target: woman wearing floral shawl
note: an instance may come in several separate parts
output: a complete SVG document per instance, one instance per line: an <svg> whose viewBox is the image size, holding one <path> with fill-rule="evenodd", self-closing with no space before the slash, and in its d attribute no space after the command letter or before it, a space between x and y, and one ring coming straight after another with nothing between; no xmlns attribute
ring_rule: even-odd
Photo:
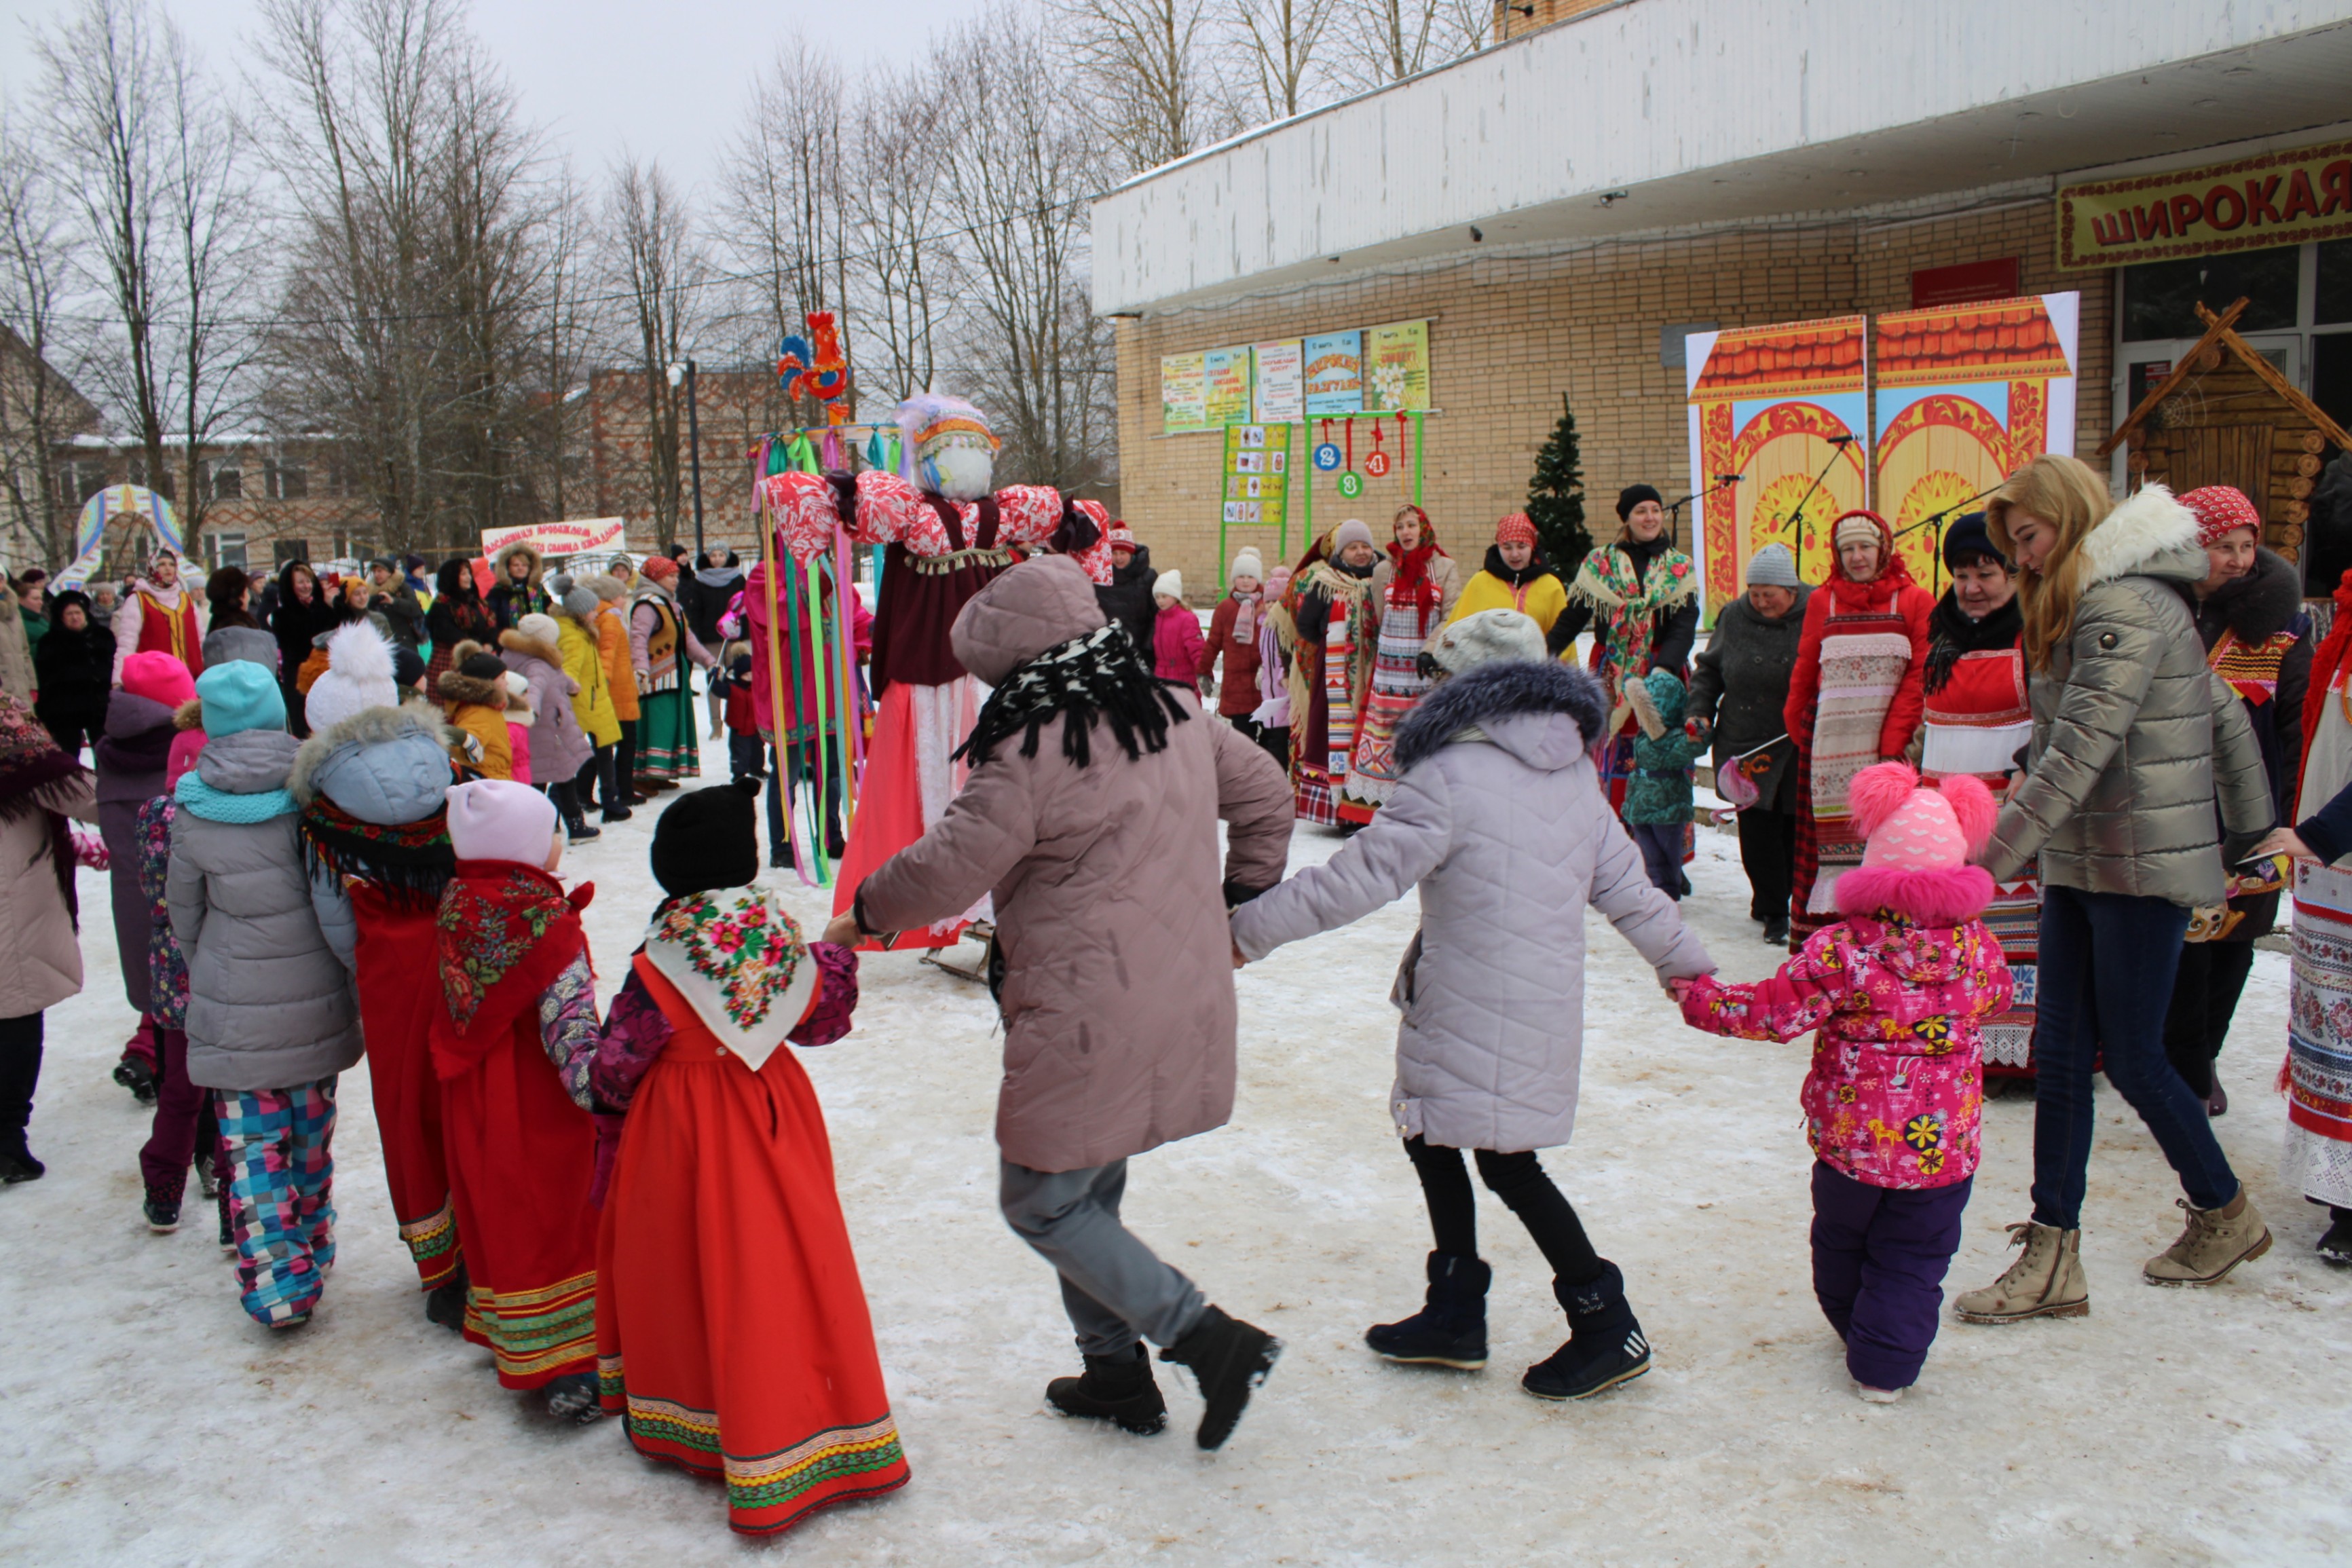
<svg viewBox="0 0 2352 1568"><path fill-rule="evenodd" d="M1638 482L1622 490L1615 506L1622 526L1614 542L1588 552L1568 589L1569 605L1552 631L1556 641L1569 642L1590 627L1595 632L1591 666L1601 679L1611 706L1603 760L1604 780L1612 809L1621 809L1632 763L1634 722L1623 688L1654 669L1666 669L1684 679L1698 623L1697 574L1690 556L1677 550L1658 490Z"/></svg>

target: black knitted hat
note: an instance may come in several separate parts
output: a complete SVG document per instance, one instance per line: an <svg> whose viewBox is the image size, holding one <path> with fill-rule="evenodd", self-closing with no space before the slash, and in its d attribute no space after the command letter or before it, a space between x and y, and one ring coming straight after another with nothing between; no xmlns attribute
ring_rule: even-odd
<svg viewBox="0 0 2352 1568"><path fill-rule="evenodd" d="M1643 501L1656 502L1663 505L1663 499L1659 491L1650 484L1638 482L1622 489L1616 502L1616 512L1622 521L1627 520L1634 507Z"/></svg>
<svg viewBox="0 0 2352 1568"><path fill-rule="evenodd" d="M2007 570L2013 570L2010 562L1990 541L1986 512L1975 511L1962 515L1950 523L1944 534L1941 551L1944 565L1948 571L1956 572L1962 566L1982 558L1997 561Z"/></svg>
<svg viewBox="0 0 2352 1568"><path fill-rule="evenodd" d="M726 785L702 788L681 795L665 809L656 822L650 856L651 868L659 885L670 898L748 885L756 879L760 867L756 829L755 796L761 781L751 777Z"/></svg>

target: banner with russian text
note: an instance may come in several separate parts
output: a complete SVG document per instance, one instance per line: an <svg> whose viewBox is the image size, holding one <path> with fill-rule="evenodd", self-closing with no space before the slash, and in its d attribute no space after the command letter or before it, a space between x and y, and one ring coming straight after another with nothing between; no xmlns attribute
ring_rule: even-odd
<svg viewBox="0 0 2352 1568"><path fill-rule="evenodd" d="M2267 153L2221 163L2062 187L2058 193L2057 259L2061 268L2106 268L2146 261L2278 247L2352 235L2352 140Z"/></svg>
<svg viewBox="0 0 2352 1568"><path fill-rule="evenodd" d="M585 552L625 551L625 519L617 516L595 519L560 521L481 530L483 555L489 558L510 543L521 542L536 549L545 557L559 558Z"/></svg>

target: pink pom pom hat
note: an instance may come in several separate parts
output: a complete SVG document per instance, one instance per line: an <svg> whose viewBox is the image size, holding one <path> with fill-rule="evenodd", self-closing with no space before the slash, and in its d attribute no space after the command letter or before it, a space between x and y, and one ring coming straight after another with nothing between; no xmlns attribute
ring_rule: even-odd
<svg viewBox="0 0 2352 1568"><path fill-rule="evenodd" d="M1885 762L1860 771L1853 779L1849 798L1853 818L1866 838L1862 865L1840 876L1834 890L1839 908L1845 916L1867 916L1884 910L1930 926L1957 926L1979 916L1993 896L1994 884L1988 871L1967 861L1989 842L1997 811L1990 789L1973 775L1954 775L1928 787L1907 764Z"/></svg>

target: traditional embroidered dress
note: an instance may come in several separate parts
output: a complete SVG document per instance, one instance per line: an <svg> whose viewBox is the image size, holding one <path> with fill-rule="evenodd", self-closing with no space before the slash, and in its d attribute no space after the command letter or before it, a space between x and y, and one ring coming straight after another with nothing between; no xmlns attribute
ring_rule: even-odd
<svg viewBox="0 0 2352 1568"><path fill-rule="evenodd" d="M1912 580L1884 521L1864 511L1881 531L1883 567L1872 582L1858 584L1844 577L1842 566L1809 598L1800 652L1784 718L1797 747L1798 826L1791 906L1792 947L1837 919L1834 887L1839 874L1861 862L1864 846L1847 808L1847 791L1854 773L1882 759L1905 752L1921 719L1923 677L1933 599Z"/></svg>
<svg viewBox="0 0 2352 1568"><path fill-rule="evenodd" d="M1361 705L1369 699L1378 637L1379 611L1370 577L1357 577L1318 555L1299 570L1283 601L1297 639L1291 653L1289 681L1293 719L1291 773L1297 820L1331 826L1342 821L1339 794L1357 751Z"/></svg>
<svg viewBox="0 0 2352 1568"><path fill-rule="evenodd" d="M437 909L436 943L439 985L429 1040L443 1094L443 1126L455 1219L465 1246L469 1287L464 1334L492 1351L502 1385L535 1389L560 1375L592 1373L594 1360L595 1217L587 1199L595 1170L593 1125L566 1088L565 1074L583 1081L597 1034L587 947L577 913L593 896L589 883L566 895L554 878L535 868L507 861L459 862Z"/></svg>
<svg viewBox="0 0 2352 1568"><path fill-rule="evenodd" d="M796 473L772 474L761 481L761 499L777 521L778 545L803 563L832 552L837 531L854 544L886 547L873 624L870 677L876 710L856 816L836 878L835 914L845 913L861 880L933 826L962 786L967 772L950 760L977 715L982 695L949 644L955 616L980 590L1015 560L1014 548L1060 550L1074 556L1097 584L1109 582L1108 515L1097 502L1073 500L1049 487L1009 486L971 500L953 500L914 483L916 454L935 441L995 444L992 435L952 399L920 400L922 424L900 412L908 473L870 469L850 477ZM899 948L952 946L971 920L987 918L986 900L961 917L899 936ZM754 689L763 689L764 668L754 668Z"/></svg>
<svg viewBox="0 0 2352 1568"><path fill-rule="evenodd" d="M633 655L640 647L649 688L639 697L640 714L634 774L642 778L674 781L696 778L701 773L698 733L683 667L689 653L698 665L713 662L680 617L674 596L648 581L634 600L632 611Z"/></svg>
<svg viewBox="0 0 2352 1568"><path fill-rule="evenodd" d="M2288 1098L2288 1115L2281 1170L2283 1182L2314 1200L2352 1207L2352 872L2300 860L2295 867L2288 1056L2281 1075ZM2304 800L2315 799L2306 783Z"/></svg>
<svg viewBox="0 0 2352 1568"><path fill-rule="evenodd" d="M437 964L437 900L454 864L444 813L414 824L386 826L352 818L321 794L304 806L298 826L307 862L341 878L356 920L355 981L366 1045L370 1085L395 1221L426 1291L454 1279L464 1262L451 1194L443 1126L443 1094L430 1048L431 1023L442 1001L435 988L418 982Z"/></svg>
<svg viewBox="0 0 2352 1568"><path fill-rule="evenodd" d="M591 1083L598 1102L627 1112L600 1234L596 1331L601 1396L640 1453L726 1482L730 1526L750 1535L779 1532L826 1505L894 1490L908 1479L835 1182L825 1123L814 1089L785 1041L821 1046L845 1034L856 998L856 955L844 948L803 946L794 922L765 889L746 888L675 897L660 906L613 1009Z"/></svg>
<svg viewBox="0 0 2352 1568"><path fill-rule="evenodd" d="M1357 737L1339 794L1338 809L1342 819L1364 823L1393 794L1399 774L1394 748L1395 730L1431 683L1419 671L1419 658L1428 636L1444 622L1447 606L1438 574L1445 569L1447 584L1459 581L1450 561L1432 539L1407 554L1392 544L1389 554L1396 566L1381 594L1372 672Z"/></svg>
<svg viewBox="0 0 2352 1568"><path fill-rule="evenodd" d="M1603 782L1612 811L1621 809L1633 766L1633 715L1623 687L1649 671L1659 628L1676 610L1696 599L1699 580L1691 558L1677 550L1663 549L1643 568L1619 544L1589 551L1567 592L1570 604L1590 609L1595 636L1589 665L1601 679L1612 709L1607 725L1610 740L1601 751Z"/></svg>
<svg viewBox="0 0 2352 1568"><path fill-rule="evenodd" d="M1924 693L1921 774L1927 783L1961 773L1975 775L2000 795L2017 753L2030 743L2032 728L2022 650L2021 624L2006 646L1959 649L1938 644L1930 651L1927 681L1937 689ZM2039 879L2031 868L2011 881L1995 883L1994 897L1980 918L2000 945L2012 982L2011 1005L1983 1024L1984 1070L1987 1077L2032 1078L2040 900ZM1959 615L1948 595L1930 624L1939 626ZM2019 620L2014 607L2007 607L2006 622Z"/></svg>

